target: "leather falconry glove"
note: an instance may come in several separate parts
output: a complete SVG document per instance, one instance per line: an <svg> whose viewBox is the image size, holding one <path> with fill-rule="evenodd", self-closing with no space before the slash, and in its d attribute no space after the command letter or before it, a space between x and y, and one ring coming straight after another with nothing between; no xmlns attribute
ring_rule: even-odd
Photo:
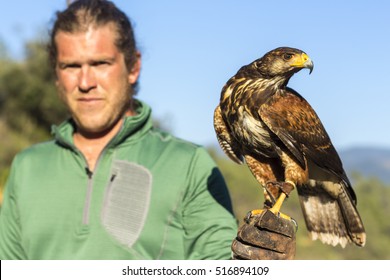
<svg viewBox="0 0 390 280"><path fill-rule="evenodd" d="M294 259L296 248L296 236L297 224L293 219L289 220L277 216L268 210L264 210L261 214L251 216L245 219L245 223L239 228L237 238L232 242L233 259L260 260L281 260Z"/></svg>

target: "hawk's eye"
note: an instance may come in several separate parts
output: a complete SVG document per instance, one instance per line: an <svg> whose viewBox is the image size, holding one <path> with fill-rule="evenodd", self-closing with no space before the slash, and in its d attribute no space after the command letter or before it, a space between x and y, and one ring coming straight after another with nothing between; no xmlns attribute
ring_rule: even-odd
<svg viewBox="0 0 390 280"><path fill-rule="evenodd" d="M283 55L283 58L286 60L290 60L291 59L293 55L288 53L287 53Z"/></svg>

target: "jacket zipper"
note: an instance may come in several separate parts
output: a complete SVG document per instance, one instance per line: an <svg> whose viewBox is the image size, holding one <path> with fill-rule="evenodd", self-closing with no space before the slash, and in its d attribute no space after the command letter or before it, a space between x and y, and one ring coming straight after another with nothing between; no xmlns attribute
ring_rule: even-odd
<svg viewBox="0 0 390 280"><path fill-rule="evenodd" d="M71 144L62 138L59 138L58 141L63 145L70 148L72 150L79 154L84 160L85 166L85 170L88 177L87 186L87 191L85 199L83 212L82 215L82 224L85 225L89 225L90 211L92 197L93 185L93 173L94 172L89 169L88 163L85 157L79 150L75 145ZM95 166L95 170L98 167L100 160L112 142L116 137L123 129L124 125L124 121L119 131L117 133L107 144L102 151L98 158L97 162ZM116 174L113 174L110 181L110 185L111 187L112 183L116 176Z"/></svg>
<svg viewBox="0 0 390 280"><path fill-rule="evenodd" d="M87 186L87 191L85 200L83 213L82 222L83 225L87 225L89 224L90 212L92 196L93 188L93 179L94 173L89 168L88 163L84 155L79 151L79 153L84 160L86 165L85 170L88 177ZM111 143L115 137L115 135L110 141L104 148L100 154L98 158L95 167L95 171L98 167L101 159L104 155ZM110 185L111 187L112 183L116 176L116 174L113 174L110 180ZM120 130L118 131L117 136L123 128L123 123L122 126Z"/></svg>
<svg viewBox="0 0 390 280"><path fill-rule="evenodd" d="M85 169L88 177L87 186L87 191L84 206L83 215L83 219L82 221L83 225L87 225L89 224L90 208L92 195L93 185L93 173L87 166Z"/></svg>

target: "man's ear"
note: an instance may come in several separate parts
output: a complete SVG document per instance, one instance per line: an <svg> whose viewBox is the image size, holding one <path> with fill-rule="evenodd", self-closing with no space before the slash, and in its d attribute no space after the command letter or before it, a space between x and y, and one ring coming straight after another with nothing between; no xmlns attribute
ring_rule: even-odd
<svg viewBox="0 0 390 280"><path fill-rule="evenodd" d="M135 84L137 81L140 73L141 67L141 54L142 53L138 52L136 54L136 59L130 71L128 77L130 85L131 84Z"/></svg>

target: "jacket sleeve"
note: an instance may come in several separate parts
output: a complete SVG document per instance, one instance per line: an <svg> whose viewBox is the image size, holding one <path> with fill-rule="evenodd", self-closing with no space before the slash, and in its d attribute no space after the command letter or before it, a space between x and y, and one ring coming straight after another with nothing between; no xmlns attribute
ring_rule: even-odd
<svg viewBox="0 0 390 280"><path fill-rule="evenodd" d="M27 258L22 247L21 236L21 230L19 217L18 213L17 203L17 199L15 193L15 177L16 177L14 164L11 168L10 174L7 182L5 188L0 214L0 259L4 260L7 259L25 259Z"/></svg>
<svg viewBox="0 0 390 280"><path fill-rule="evenodd" d="M210 259L214 260L231 258L231 244L237 233L237 222L234 217L230 197L224 180L221 173L214 162L208 154L203 148L199 148L196 153L192 161L189 172L187 193L185 194L183 204L183 218L185 230L185 244L187 259Z"/></svg>

